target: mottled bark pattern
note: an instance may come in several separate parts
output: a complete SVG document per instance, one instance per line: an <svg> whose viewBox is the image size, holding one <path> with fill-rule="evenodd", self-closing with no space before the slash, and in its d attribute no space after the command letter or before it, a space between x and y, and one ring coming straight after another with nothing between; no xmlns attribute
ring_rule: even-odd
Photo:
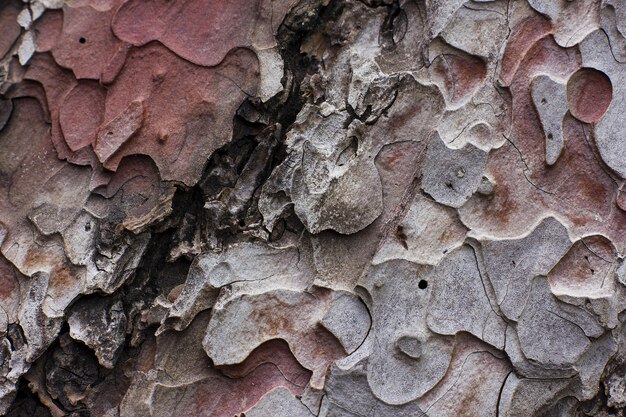
<svg viewBox="0 0 626 417"><path fill-rule="evenodd" d="M188 417L544 417L625 416L626 399L626 0L3 0L0 9L0 414L9 416Z"/></svg>

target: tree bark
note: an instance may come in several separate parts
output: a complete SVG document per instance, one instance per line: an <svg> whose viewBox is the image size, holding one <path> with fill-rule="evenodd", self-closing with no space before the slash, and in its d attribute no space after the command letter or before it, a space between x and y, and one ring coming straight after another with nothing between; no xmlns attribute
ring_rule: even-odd
<svg viewBox="0 0 626 417"><path fill-rule="evenodd" d="M619 0L542 1L469 0L7 0L0 7L0 414L11 416L199 416L294 417L383 416L475 417L622 416L626 407L626 267L623 260L626 238L626 149L623 129L626 99L626 3Z"/></svg>

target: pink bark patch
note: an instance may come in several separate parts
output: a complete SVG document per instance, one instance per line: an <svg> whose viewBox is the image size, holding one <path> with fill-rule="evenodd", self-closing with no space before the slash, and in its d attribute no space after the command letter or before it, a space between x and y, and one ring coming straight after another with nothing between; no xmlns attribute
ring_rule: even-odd
<svg viewBox="0 0 626 417"><path fill-rule="evenodd" d="M266 393L277 387L284 387L288 389L295 395L301 395L312 373L301 366L291 353L288 346L284 341L271 340L256 348L242 364L227 367L223 374L216 370L203 380L192 385L173 388L164 388L157 386L155 394L156 401L170 397L178 398L176 409L171 411L178 416L234 416L256 404Z"/></svg>
<svg viewBox="0 0 626 417"><path fill-rule="evenodd" d="M59 119L64 138L68 146L72 151L76 151L88 145L95 143L96 131L102 120L102 116L104 109L104 92L96 83L90 82L79 83L66 97L60 109Z"/></svg>
<svg viewBox="0 0 626 417"><path fill-rule="evenodd" d="M9 1L7 7L0 8L0 26L2 35L0 37L0 57L2 57L8 52L19 35L20 35L21 29L17 22L17 16L22 8L19 1Z"/></svg>
<svg viewBox="0 0 626 417"><path fill-rule="evenodd" d="M443 82L447 99L454 105L461 104L465 99L470 97L482 84L486 76L487 70L486 65L480 58L469 55L442 54L441 56L437 57L433 63L435 73Z"/></svg>
<svg viewBox="0 0 626 417"><path fill-rule="evenodd" d="M608 76L597 70L590 68L582 68L571 76L567 85L567 95L569 108L573 116L586 123L592 123L598 121L604 114L608 108L612 99L613 91L611 82Z"/></svg>
<svg viewBox="0 0 626 417"><path fill-rule="evenodd" d="M514 28L509 41L507 45L501 62L500 75L500 83L504 86L509 86L511 83L519 66L524 59L529 50L536 44L538 40L548 35L551 30L551 25L549 21L542 17L530 17L525 19Z"/></svg>
<svg viewBox="0 0 626 417"><path fill-rule="evenodd" d="M120 47L122 42L114 36L111 27L112 11L99 11L87 6L76 8L65 6L63 12L63 28L56 44L51 50L56 62L60 65L73 71L77 78L100 79L101 74Z"/></svg>
<svg viewBox="0 0 626 417"><path fill-rule="evenodd" d="M288 8L289 1L231 0L227 1L215 0L204 0L173 3L167 0L150 1L132 0L125 3L117 12L113 20L112 26L115 33L119 38L136 46L144 45L154 40L158 40L179 56L199 65L212 66L219 64L231 49L250 46L254 43L264 47L271 46L274 32L272 21L281 21Z"/></svg>
<svg viewBox="0 0 626 417"><path fill-rule="evenodd" d="M140 49L133 48L129 53L124 66L107 93L103 125L99 134L96 150L105 168L115 171L122 158L134 154L149 155L158 166L162 179L179 181L192 186L200 176L204 162L212 152L226 143L231 138L232 116L246 95L255 93L258 80L258 61L255 55L247 50L237 50L229 54L219 66L211 68L201 67L182 60L158 43L152 43ZM141 102L143 107L141 130L137 123L137 117L129 117L128 121L134 120L130 129L126 129L124 134L120 133L126 119L122 115L133 109L134 102ZM110 130L117 138L105 152L102 144ZM112 130L107 127L118 127Z"/></svg>

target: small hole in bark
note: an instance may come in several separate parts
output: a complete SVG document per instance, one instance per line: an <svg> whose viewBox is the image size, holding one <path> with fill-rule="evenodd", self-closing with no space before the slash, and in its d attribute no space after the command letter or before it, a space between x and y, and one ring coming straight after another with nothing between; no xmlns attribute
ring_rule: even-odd
<svg viewBox="0 0 626 417"><path fill-rule="evenodd" d="M85 231L90 231L91 229L91 225L90 223L86 223L84 227Z"/></svg>
<svg viewBox="0 0 626 417"><path fill-rule="evenodd" d="M549 140L552 140L553 138L553 136L550 132L547 136Z"/></svg>
<svg viewBox="0 0 626 417"><path fill-rule="evenodd" d="M420 280L418 284L418 287L421 289L426 289L428 285L428 282L425 280Z"/></svg>
<svg viewBox="0 0 626 417"><path fill-rule="evenodd" d="M86 39L84 37L80 37L79 39L79 43L83 44L86 43Z"/></svg>
<svg viewBox="0 0 626 417"><path fill-rule="evenodd" d="M545 98L544 97L541 101L542 104L546 104L547 102Z"/></svg>

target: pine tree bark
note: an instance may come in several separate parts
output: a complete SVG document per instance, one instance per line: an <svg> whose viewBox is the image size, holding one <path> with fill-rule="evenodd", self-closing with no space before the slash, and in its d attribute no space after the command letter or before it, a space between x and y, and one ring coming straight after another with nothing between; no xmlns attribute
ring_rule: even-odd
<svg viewBox="0 0 626 417"><path fill-rule="evenodd" d="M626 268L624 258L626 235L626 149L623 129L626 95L626 3L620 0L541 1L533 0L6 0L0 4L0 412L9 416L200 416L293 417L384 416L475 417L622 416L626 405Z"/></svg>

